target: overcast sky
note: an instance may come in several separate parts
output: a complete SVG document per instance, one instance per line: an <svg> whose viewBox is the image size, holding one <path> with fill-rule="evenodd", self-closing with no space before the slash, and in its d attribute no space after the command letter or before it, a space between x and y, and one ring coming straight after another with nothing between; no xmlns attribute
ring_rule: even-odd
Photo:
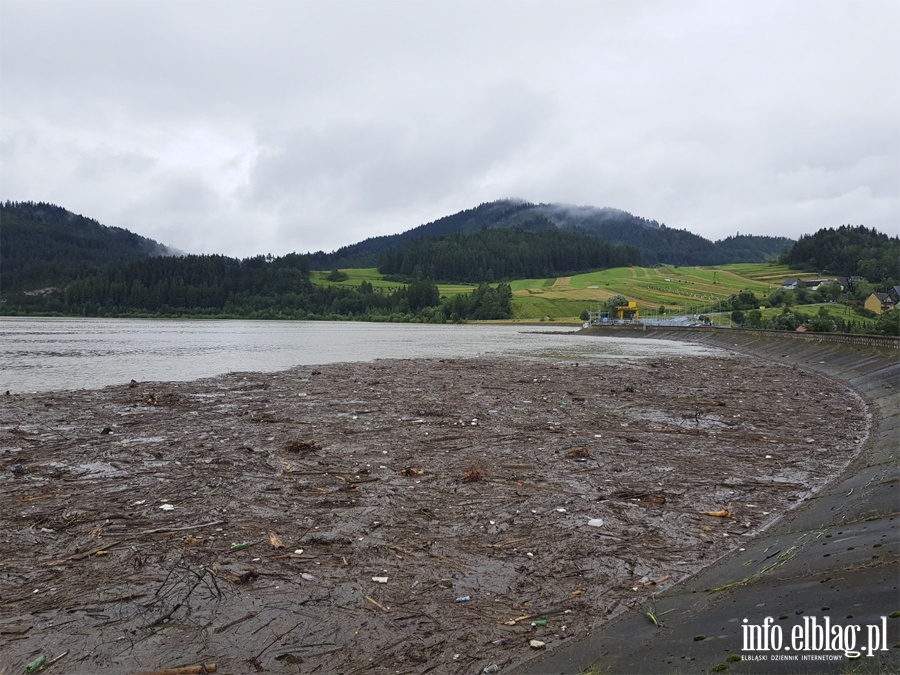
<svg viewBox="0 0 900 675"><path fill-rule="evenodd" d="M0 199L46 201L192 253L221 253L234 256L330 250L373 236L399 232L500 197L617 208L716 240L738 232L796 237L826 227L861 223L896 235L900 221L900 2L896 0L333 0L0 0Z"/></svg>

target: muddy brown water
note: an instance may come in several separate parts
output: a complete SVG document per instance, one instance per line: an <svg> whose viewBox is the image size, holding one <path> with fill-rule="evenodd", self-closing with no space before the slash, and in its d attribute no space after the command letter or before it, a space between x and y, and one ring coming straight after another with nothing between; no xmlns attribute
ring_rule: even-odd
<svg viewBox="0 0 900 675"><path fill-rule="evenodd" d="M240 373L191 382L145 383L86 391L4 395L0 404L0 671L19 672L37 655L59 656L57 672L133 672L214 663L219 672L386 673L477 673L497 665L501 672L532 657L532 639L550 646L585 636L617 613L652 610L654 595L745 542L839 473L859 449L869 428L864 406L848 388L824 377L742 355L651 359L618 365L504 357L399 360L300 367L274 374Z"/></svg>

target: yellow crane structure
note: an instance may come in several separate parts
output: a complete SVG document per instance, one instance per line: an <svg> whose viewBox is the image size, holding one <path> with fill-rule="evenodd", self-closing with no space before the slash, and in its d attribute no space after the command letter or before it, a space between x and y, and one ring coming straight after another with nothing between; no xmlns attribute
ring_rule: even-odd
<svg viewBox="0 0 900 675"><path fill-rule="evenodd" d="M637 303L634 301L629 301L626 305L616 306L617 316L618 320L639 320L639 309Z"/></svg>

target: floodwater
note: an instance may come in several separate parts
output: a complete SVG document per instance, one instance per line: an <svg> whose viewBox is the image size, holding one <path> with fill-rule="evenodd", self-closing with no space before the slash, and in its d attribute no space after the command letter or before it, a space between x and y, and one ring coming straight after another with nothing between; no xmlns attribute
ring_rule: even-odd
<svg viewBox="0 0 900 675"><path fill-rule="evenodd" d="M40 318L0 317L0 391L25 392L88 389L136 381L184 381L242 371L272 372L303 365L413 358L462 358L486 355L523 355L587 361L617 361L664 356L688 356L718 353L711 348L657 340L575 336L576 329L534 325L437 325L346 322L129 319Z"/></svg>

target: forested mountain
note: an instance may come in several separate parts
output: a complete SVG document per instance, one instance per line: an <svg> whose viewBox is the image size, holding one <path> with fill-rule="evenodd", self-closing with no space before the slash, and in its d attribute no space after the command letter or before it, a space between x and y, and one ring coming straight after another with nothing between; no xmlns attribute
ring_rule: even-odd
<svg viewBox="0 0 900 675"><path fill-rule="evenodd" d="M782 258L785 263L812 271L844 276L861 276L876 284L893 285L900 282L900 237L892 237L864 226L845 225L836 229L824 228L814 234L801 237Z"/></svg>
<svg viewBox="0 0 900 675"><path fill-rule="evenodd" d="M521 278L547 277L571 274L586 270L637 264L639 257L637 248L611 245L597 237L561 231L545 219L528 222L527 229L514 228L492 229L483 231L458 233L436 239L420 239L382 253L379 258L379 270L382 274L413 278L421 277L458 282L491 282Z"/></svg>
<svg viewBox="0 0 900 675"><path fill-rule="evenodd" d="M648 265L663 263L689 265L709 265L736 262L758 262L776 258L793 243L790 239L779 237L749 236L733 236L715 243L685 230L676 229L612 208L579 207L556 204L536 204L513 200L502 200L484 204L437 220L396 235L371 238L328 254L321 251L310 255L312 269L331 269L339 267L375 266L383 252L403 246L414 240L434 239L452 234L521 227L534 229L536 223L544 223L564 231L596 236L611 244L635 247L640 253L639 264Z"/></svg>
<svg viewBox="0 0 900 675"><path fill-rule="evenodd" d="M94 270L113 262L123 262L173 254L172 250L157 242L121 228L105 226L92 219L72 213L61 207L46 203L8 201L0 205L0 267L3 291L32 290L58 285L75 277L86 270Z"/></svg>

